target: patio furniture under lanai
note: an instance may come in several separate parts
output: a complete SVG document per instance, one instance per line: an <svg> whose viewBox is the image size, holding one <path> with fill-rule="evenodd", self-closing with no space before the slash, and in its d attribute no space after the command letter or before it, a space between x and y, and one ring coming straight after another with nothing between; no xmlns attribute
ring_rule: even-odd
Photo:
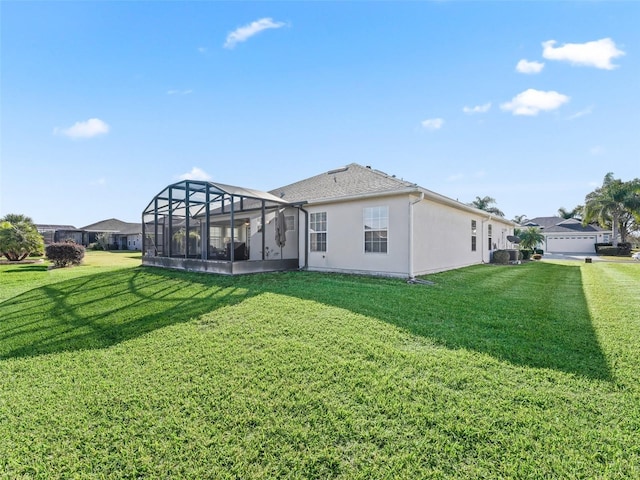
<svg viewBox="0 0 640 480"><path fill-rule="evenodd" d="M291 204L269 193L205 181L187 180L167 186L153 199L142 213L143 231L143 265L156 266L225 274L246 273L299 268L299 222L300 204ZM287 220L285 234L289 236L283 249L275 243L275 231L279 212Z"/></svg>

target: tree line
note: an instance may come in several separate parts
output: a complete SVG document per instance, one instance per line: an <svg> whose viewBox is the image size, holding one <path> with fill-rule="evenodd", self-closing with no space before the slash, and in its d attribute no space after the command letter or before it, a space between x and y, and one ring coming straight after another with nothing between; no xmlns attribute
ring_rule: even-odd
<svg viewBox="0 0 640 480"><path fill-rule="evenodd" d="M614 178L614 173L610 172L605 175L602 185L586 195L584 205L579 205L571 210L560 207L558 211L558 216L566 219L575 218L581 221L584 226L590 224L597 225L603 228L612 230L612 246L617 246L619 242L627 242L630 235L635 232L640 232L640 179L636 178L627 182ZM477 198L468 205L504 217L504 213L495 206L496 200L492 197L486 196ZM524 223L527 219L526 215L518 215L511 220L519 224Z"/></svg>

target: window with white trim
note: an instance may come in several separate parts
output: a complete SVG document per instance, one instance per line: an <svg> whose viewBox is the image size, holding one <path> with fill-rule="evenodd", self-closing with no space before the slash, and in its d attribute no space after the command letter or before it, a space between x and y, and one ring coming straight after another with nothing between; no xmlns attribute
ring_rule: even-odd
<svg viewBox="0 0 640 480"><path fill-rule="evenodd" d="M316 213L311 213L309 226L310 232L310 251L323 252L327 251L327 212L318 212Z"/></svg>
<svg viewBox="0 0 640 480"><path fill-rule="evenodd" d="M492 224L489 224L488 227L488 250L492 250Z"/></svg>
<svg viewBox="0 0 640 480"><path fill-rule="evenodd" d="M285 218L285 231L291 231L295 230L295 216L293 215L286 215Z"/></svg>
<svg viewBox="0 0 640 480"><path fill-rule="evenodd" d="M471 220L471 251L476 251L477 233L477 224L476 220Z"/></svg>
<svg viewBox="0 0 640 480"><path fill-rule="evenodd" d="M363 209L364 231L364 249L365 253L387 253L388 249L388 226L389 222L388 207L382 206L380 207L368 207Z"/></svg>

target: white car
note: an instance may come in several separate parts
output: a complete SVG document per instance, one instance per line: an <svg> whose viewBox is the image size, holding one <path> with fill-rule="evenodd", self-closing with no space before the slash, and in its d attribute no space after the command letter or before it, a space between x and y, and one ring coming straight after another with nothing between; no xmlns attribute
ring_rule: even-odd
<svg viewBox="0 0 640 480"><path fill-rule="evenodd" d="M635 253L630 257L635 260L640 261L640 252L637 252Z"/></svg>

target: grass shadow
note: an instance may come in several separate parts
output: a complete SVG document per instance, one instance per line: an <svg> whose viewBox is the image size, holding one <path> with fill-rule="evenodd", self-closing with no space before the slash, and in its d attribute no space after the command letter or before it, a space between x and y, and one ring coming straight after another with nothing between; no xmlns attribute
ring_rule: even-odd
<svg viewBox="0 0 640 480"><path fill-rule="evenodd" d="M40 265L24 265L19 268L15 268L9 269L4 270L3 273L24 273L38 271L47 271L49 267L46 265L38 264Z"/></svg>
<svg viewBox="0 0 640 480"><path fill-rule="evenodd" d="M519 365L563 371L591 378L610 380L612 376L595 334L583 292L579 267L544 263L515 267L478 266L430 276L434 286L408 285L403 280L305 272L277 273L230 277L165 270L145 267L93 274L34 289L6 301L0 307L0 358L24 357L65 351L108 347L170 325L186 322L223 307L241 302L247 298L267 292L290 296L344 309L394 325L416 335L427 337L448 348L474 350Z"/></svg>
<svg viewBox="0 0 640 480"><path fill-rule="evenodd" d="M327 275L312 277L313 288L301 289L298 282L292 282L288 291L281 287L276 288L283 293L331 305L376 318L420 336L427 337L448 348L474 350L517 365L539 368L546 368L608 381L614 379L595 332L584 293L579 265L536 263L515 267L479 266L428 276L435 286L409 285L402 281L389 279L359 279L347 276Z"/></svg>

